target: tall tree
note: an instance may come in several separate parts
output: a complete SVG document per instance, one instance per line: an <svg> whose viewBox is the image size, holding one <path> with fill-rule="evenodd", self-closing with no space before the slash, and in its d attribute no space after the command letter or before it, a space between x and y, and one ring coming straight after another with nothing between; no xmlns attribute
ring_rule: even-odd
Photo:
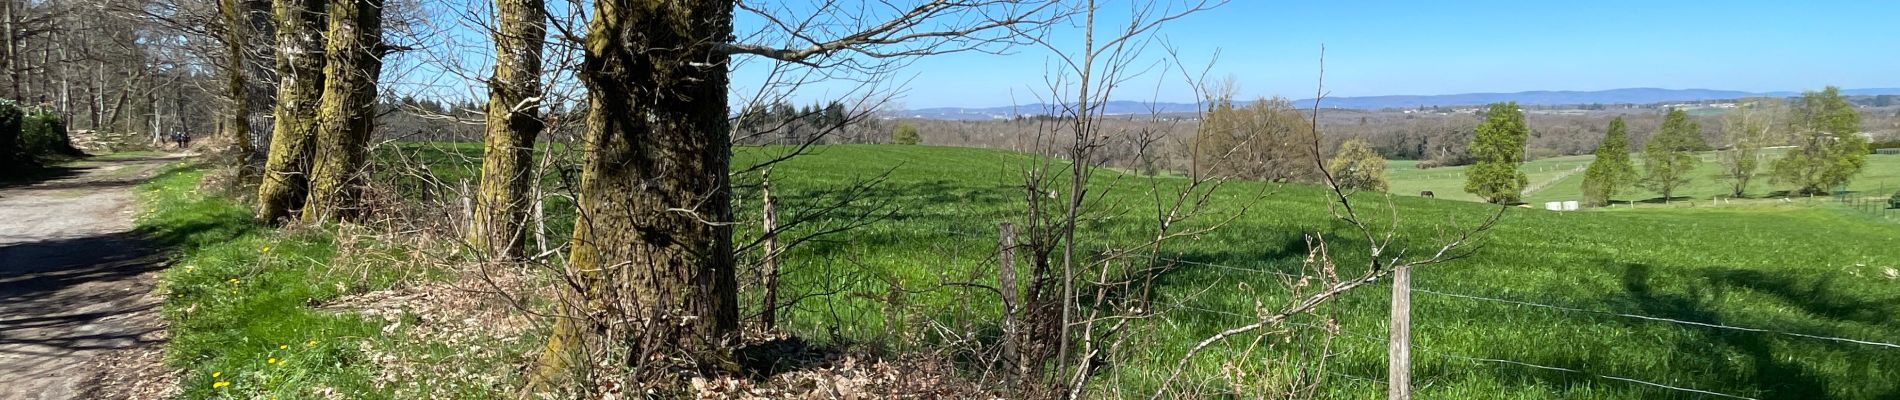
<svg viewBox="0 0 1900 400"><path fill-rule="evenodd" d="M1593 161L1586 170L1582 188L1585 203L1591 206L1606 206L1620 190L1634 183L1637 178L1630 156L1627 129L1623 118L1619 116L1611 121L1606 135L1595 151Z"/></svg>
<svg viewBox="0 0 1900 400"><path fill-rule="evenodd" d="M596 0L587 33L579 76L589 91L584 143L588 143L577 198L578 213L567 268L581 275L590 306L619 309L615 325L653 327L638 333L623 359L646 360L652 354L673 350L697 357L720 348L739 326L731 233L731 210L729 186L728 78L726 67L730 56L712 46L732 35L733 2L725 1ZM535 378L543 381L560 378L589 334L602 327L582 327L574 318L564 318L554 329Z"/></svg>
<svg viewBox="0 0 1900 400"><path fill-rule="evenodd" d="M1697 122L1690 120L1686 112L1672 108L1667 113L1659 130L1648 139L1643 153L1645 174L1644 183L1647 188L1662 195L1665 202L1673 198L1676 190L1691 181L1691 172L1701 160L1692 152L1704 145L1700 137L1700 127Z"/></svg>
<svg viewBox="0 0 1900 400"><path fill-rule="evenodd" d="M1728 145L1717 153L1721 171L1717 177L1727 181L1730 185L1730 197L1745 197L1751 183L1758 174L1762 156L1761 150L1771 139L1770 130L1775 124L1780 108L1767 99L1763 99L1752 104L1740 106L1723 118L1722 133Z"/></svg>
<svg viewBox="0 0 1900 400"><path fill-rule="evenodd" d="M1486 120L1477 127L1475 139L1470 144L1470 154L1475 163L1466 169L1465 191L1477 195L1488 202L1500 204L1517 203L1520 199L1522 190L1528 183L1527 175L1517 169L1525 159L1525 147L1530 131L1522 113L1515 102L1491 104L1486 113Z"/></svg>
<svg viewBox="0 0 1900 400"><path fill-rule="evenodd" d="M316 137L310 173L309 191L302 214L303 221L315 222L327 219L354 219L361 216L362 172L375 115L376 90L382 64L382 26L383 0L332 0L328 10L327 42L325 46L324 85L316 116Z"/></svg>
<svg viewBox="0 0 1900 400"><path fill-rule="evenodd" d="M1819 92L1805 92L1793 105L1789 129L1795 133L1798 147L1772 163L1776 182L1799 185L1795 192L1799 194L1827 194L1834 188L1844 185L1865 166L1869 146L1867 138L1860 134L1860 117L1851 104L1841 96L1837 87L1830 86Z"/></svg>
<svg viewBox="0 0 1900 400"><path fill-rule="evenodd" d="M890 21L863 21L866 10L822 4L813 16L768 19L767 25L797 33L792 40L808 42L789 49L734 42L733 19L735 0L595 0L582 47L583 61L577 75L589 91L583 142L587 143L577 198L577 217L567 267L581 288L580 309L557 323L529 386L539 389L563 377L590 339L617 338L609 347L631 366L644 365L662 355L705 356L721 351L738 328L737 292L731 222L728 68L732 55L743 54L819 67L852 68L865 64L838 61L850 57L878 58L923 56L1004 43L1034 21L1026 17L1050 7L1047 0L930 1L914 6L893 6ZM847 24L834 40L781 21L829 21L827 17ZM768 14L775 10L746 6L749 13Z"/></svg>
<svg viewBox="0 0 1900 400"><path fill-rule="evenodd" d="M267 221L279 221L293 216L293 210L301 210L308 194L312 156L314 152L317 110L325 87L325 42L323 32L328 22L326 0L273 0L273 14L276 21L277 39L276 69L279 81L274 113L271 142L258 195L258 218Z"/></svg>
<svg viewBox="0 0 1900 400"><path fill-rule="evenodd" d="M488 82L490 98L487 106L481 181L472 218L471 243L495 257L512 258L521 256L524 246L522 231L527 206L538 199L528 198L529 186L534 180L532 164L534 143L544 128L539 114L541 97L542 45L546 31L546 13L543 0L498 0L494 42L497 56L493 75Z"/></svg>
<svg viewBox="0 0 1900 400"><path fill-rule="evenodd" d="M226 63L225 68L227 102L222 117L220 137L229 141L227 151L238 157L235 161L241 174L249 165L248 160L254 149L251 139L249 119L251 112L246 60L250 20L250 1L234 0L217 0L223 24Z"/></svg>

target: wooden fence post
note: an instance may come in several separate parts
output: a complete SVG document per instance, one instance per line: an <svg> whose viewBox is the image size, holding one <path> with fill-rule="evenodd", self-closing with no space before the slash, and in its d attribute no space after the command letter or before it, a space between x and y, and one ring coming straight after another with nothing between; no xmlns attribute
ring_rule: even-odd
<svg viewBox="0 0 1900 400"><path fill-rule="evenodd" d="M1393 286L1390 316L1390 337L1388 345L1388 400L1410 400L1410 375L1409 352L1410 324L1410 267L1401 265L1393 271Z"/></svg>
<svg viewBox="0 0 1900 400"><path fill-rule="evenodd" d="M1025 367L1019 359L1019 340L1017 318L1017 281L1016 277L1015 236L1012 224L1005 222L999 225L998 272L998 286L1003 304L1002 312L1004 333L1002 358L1015 367L1016 376L1021 376L1020 369Z"/></svg>
<svg viewBox="0 0 1900 400"><path fill-rule="evenodd" d="M763 299L762 322L765 330L775 329L776 319L776 304L779 274L777 258L779 251L776 240L777 218L775 206L775 202L770 193L769 174L769 169L761 172L762 219L763 241Z"/></svg>

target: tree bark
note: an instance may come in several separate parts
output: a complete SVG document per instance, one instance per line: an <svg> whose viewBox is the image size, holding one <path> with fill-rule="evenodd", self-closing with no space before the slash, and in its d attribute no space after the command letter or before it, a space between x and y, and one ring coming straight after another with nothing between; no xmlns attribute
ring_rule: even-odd
<svg viewBox="0 0 1900 400"><path fill-rule="evenodd" d="M325 0L274 0L273 13L277 21L277 55L276 68L280 79L275 103L271 142L258 195L259 210L257 214L260 219L273 222L293 217L293 212L301 210L308 192L309 174L314 143L317 108L324 89L324 30L327 24Z"/></svg>
<svg viewBox="0 0 1900 400"><path fill-rule="evenodd" d="M777 211L775 201L771 194L769 168L761 172L760 192L761 190L762 241L763 251L762 264L763 289L761 319L763 328L768 331L776 328L778 311L779 263L780 248L777 239Z"/></svg>
<svg viewBox="0 0 1900 400"><path fill-rule="evenodd" d="M17 20L19 11L15 10L15 0L0 0L0 27L0 38L4 39L5 64L4 66L8 74L11 88L11 98L20 101L25 101L23 87L21 69L17 63L20 58L18 53Z"/></svg>
<svg viewBox="0 0 1900 400"><path fill-rule="evenodd" d="M226 95L229 99L223 116L222 131L218 134L230 142L227 151L237 154L236 162L240 172L247 168L250 155L254 150L250 137L249 117L250 113L245 48L248 42L249 21L245 18L248 13L247 3L239 0L219 0L220 11L224 18L227 62L226 69Z"/></svg>
<svg viewBox="0 0 1900 400"><path fill-rule="evenodd" d="M580 78L588 88L589 106L585 131L587 147L578 199L578 212L568 269L586 285L584 307L555 326L531 388L565 376L582 344L601 335L622 338L612 344L628 363L645 363L657 352L693 355L703 363L734 335L738 327L736 285L731 237L731 202L729 188L728 56L713 47L731 40L733 2L729 0L600 0L595 2L586 40ZM628 327L646 328L628 333Z"/></svg>
<svg viewBox="0 0 1900 400"><path fill-rule="evenodd" d="M495 257L512 259L521 257L525 246L523 230L528 205L540 199L528 199L529 185L536 180L533 165L533 145L544 127L539 115L542 44L546 32L544 0L497 0L496 60L493 76L488 83L490 98L487 108L482 174L472 217L471 243Z"/></svg>
<svg viewBox="0 0 1900 400"><path fill-rule="evenodd" d="M324 85L316 116L316 138L310 173L309 191L301 217L304 221L313 223L328 220L357 220L365 214L361 204L364 162L367 156L367 147L374 120L377 82L381 68L381 17L384 0L335 0L329 5L328 40L325 47Z"/></svg>

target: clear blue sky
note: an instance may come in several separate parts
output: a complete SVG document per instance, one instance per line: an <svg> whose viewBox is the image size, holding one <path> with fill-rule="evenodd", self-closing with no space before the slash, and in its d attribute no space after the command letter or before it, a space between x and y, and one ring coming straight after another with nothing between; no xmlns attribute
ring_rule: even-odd
<svg viewBox="0 0 1900 400"><path fill-rule="evenodd" d="M1212 75L1235 77L1243 96L1310 97L1313 93L1319 45L1327 46L1327 86L1331 96L1608 89L1633 87L1694 88L1769 91L1812 89L1831 84L1847 88L1900 87L1900 1L1561 2L1537 1L1438 2L1304 1L1235 0L1227 6L1180 21L1166 28L1165 38L1183 48L1183 55L1202 64L1218 49L1221 55ZM1026 95L1043 84L1047 53L1023 50L1010 56L959 54L919 60L902 71L909 82L901 104L907 108L947 106L993 106L1034 101ZM1192 101L1193 94L1181 85L1165 85L1157 96L1153 79L1121 96L1130 100ZM796 96L802 99L826 96L822 84ZM741 69L734 78L740 86L757 74Z"/></svg>

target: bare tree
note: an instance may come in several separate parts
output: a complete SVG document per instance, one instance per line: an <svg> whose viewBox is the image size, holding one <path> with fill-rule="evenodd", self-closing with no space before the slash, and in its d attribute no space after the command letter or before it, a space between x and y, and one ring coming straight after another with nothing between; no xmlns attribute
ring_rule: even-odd
<svg viewBox="0 0 1900 400"><path fill-rule="evenodd" d="M384 0L333 0L328 7L328 25L325 49L324 84L315 119L315 144L309 176L309 188L302 214L303 221L314 222L335 219L351 220L362 216L361 201L362 174L376 112L377 82L383 65L382 58L387 49L382 40Z"/></svg>
<svg viewBox="0 0 1900 400"><path fill-rule="evenodd" d="M516 258L522 255L525 240L521 234L530 201L540 201L527 197L535 171L532 167L534 145L543 128L540 112L541 106L542 43L546 32L546 12L543 0L505 0L497 2L495 40L496 59L493 76L488 81L489 96L480 188L476 194L470 238L474 246L495 257Z"/></svg>
<svg viewBox="0 0 1900 400"><path fill-rule="evenodd" d="M273 0L273 12L277 28L276 72L279 79L270 146L258 195L258 218L267 221L278 221L293 217L293 210L302 210L309 188L311 157L314 150L317 107L323 94L325 61L323 54L324 41L322 32L328 22L326 0Z"/></svg>

